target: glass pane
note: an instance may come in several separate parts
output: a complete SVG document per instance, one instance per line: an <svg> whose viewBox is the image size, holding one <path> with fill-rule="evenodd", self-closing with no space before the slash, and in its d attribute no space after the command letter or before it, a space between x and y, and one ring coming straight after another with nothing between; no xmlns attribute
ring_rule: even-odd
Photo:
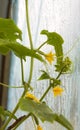
<svg viewBox="0 0 80 130"><path fill-rule="evenodd" d="M69 55L72 60L73 64L73 72L70 74L61 76L62 81L62 85L65 89L65 90L64 94L60 97L56 97L55 99L51 90L45 99L50 106L53 110L53 111L64 114L70 121L74 127L75 130L79 130L80 128L80 86L80 81L79 83L80 77L80 59L79 55L80 51L79 43L80 29L80 1L78 0L75 1L71 0L33 0L35 1L29 0L29 7L30 21L32 34L33 38L34 48L36 48L47 38L45 37L40 35L41 30L45 29L50 31L57 32L63 36L65 42L63 46L65 55ZM33 74L33 78L31 83L34 88L34 94L39 98L45 90L48 85L48 82L41 81L36 81L40 75L40 70L44 68L43 64L35 60L34 63L35 68ZM18 19L17 23L23 32L23 44L29 47L29 42L26 24L25 19L25 1L19 0L18 3ZM10 85L15 85L19 86L21 83L21 78L20 73L21 75L20 67L20 63L19 59L14 56L12 56L11 70L10 75ZM22 92L22 89L10 89L9 92L9 101L8 105L9 109L13 109L20 96ZM42 124L44 130L65 130L63 127L58 124L54 122L54 124L46 123ZM27 122L22 125L19 129L30 130L34 130L32 122L30 118ZM28 81L29 73L29 66L30 68L29 58L27 58L27 60L25 64L24 63L25 71L25 81ZM53 49L51 47L46 46L42 48L46 53ZM53 66L48 66L50 72L52 76L55 75L53 70ZM18 112L17 115L20 116L22 112Z"/></svg>

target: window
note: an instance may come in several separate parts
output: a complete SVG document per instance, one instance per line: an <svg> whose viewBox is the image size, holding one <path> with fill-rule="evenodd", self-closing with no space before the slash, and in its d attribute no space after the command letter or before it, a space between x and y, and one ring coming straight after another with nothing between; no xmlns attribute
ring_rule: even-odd
<svg viewBox="0 0 80 130"><path fill-rule="evenodd" d="M39 45L44 41L44 37L40 35L40 31L44 29L46 29L50 31L55 31L61 34L64 39L64 52L65 54L70 56L73 62L73 72L67 76L65 75L62 76L62 80L65 91L63 96L54 99L52 94L47 95L45 99L51 107L56 112L64 114L71 122L76 130L79 130L80 126L80 108L79 110L80 104L80 81L79 83L80 77L80 55L79 57L80 49L79 42L80 30L79 32L80 26L80 1L76 0L76 2L72 0L33 0L35 1L29 0L29 7L30 21L33 39L34 46L35 48ZM23 32L23 44L27 46L29 46L29 42L26 25L25 20L25 1L19 0L14 2L14 7L16 6L16 2L18 2L18 10L17 23ZM10 78L10 84L19 86L21 82L20 71L20 65L19 67L20 61L16 57L12 55L11 65ZM36 84L35 79L40 76L38 71L42 66L43 65L36 60L35 60L34 64L36 65L36 70L34 70L33 74L33 78L31 84L36 87L34 88L35 96L36 94L39 99L41 92L45 90L46 83L44 82L37 82ZM18 89L10 89L9 92L9 97L8 108L12 110L15 105L15 104L18 100L22 92L22 89L16 90ZM44 130L59 130L64 128L59 125L57 127L57 123L52 124L48 123L43 124ZM19 130L21 129L28 130L32 130L32 126L33 124L30 119L27 122L22 125L24 126L20 126ZM25 68L25 80L27 81L29 76L28 71L29 73L29 64L26 63L24 64ZM46 53L50 48L52 51L52 48L44 47L43 49ZM49 66L51 75L53 75L52 71L53 69L54 68ZM13 8L13 14L14 16L14 12L15 8ZM22 114L17 112L18 116ZM28 63L29 62L29 58L27 58ZM49 102L48 100L49 97Z"/></svg>

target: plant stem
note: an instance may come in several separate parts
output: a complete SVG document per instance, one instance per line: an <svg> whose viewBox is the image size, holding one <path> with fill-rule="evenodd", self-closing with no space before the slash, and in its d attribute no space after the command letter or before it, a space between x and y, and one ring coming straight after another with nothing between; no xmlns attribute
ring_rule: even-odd
<svg viewBox="0 0 80 130"><path fill-rule="evenodd" d="M30 73L28 81L28 84L30 84L32 78L33 68L34 59L32 58L31 57L30 69Z"/></svg>
<svg viewBox="0 0 80 130"><path fill-rule="evenodd" d="M33 114L30 115L34 118L31 119L34 119L37 126L38 124L39 126L39 121L37 117Z"/></svg>
<svg viewBox="0 0 80 130"><path fill-rule="evenodd" d="M33 118L38 126L39 122L36 116L31 113L27 114L29 115L25 115L19 118L10 126L9 126L7 130L11 130L11 129L16 130L16 128L18 128L25 120L31 116L33 117L32 120ZM13 128L14 128L15 129L13 129Z"/></svg>
<svg viewBox="0 0 80 130"><path fill-rule="evenodd" d="M45 53L39 50L37 52L42 55L45 56Z"/></svg>
<svg viewBox="0 0 80 130"><path fill-rule="evenodd" d="M51 87L52 86L49 86L40 99L41 102L47 94Z"/></svg>
<svg viewBox="0 0 80 130"><path fill-rule="evenodd" d="M30 42L30 46L32 50L33 49L33 45L31 32L30 27L29 17L28 4L28 0L25 0L26 6L26 19L28 32Z"/></svg>
<svg viewBox="0 0 80 130"><path fill-rule="evenodd" d="M46 41L38 47L37 51L41 49L41 47L42 47L48 42Z"/></svg>
<svg viewBox="0 0 80 130"><path fill-rule="evenodd" d="M23 64L22 57L21 59L21 70L22 80L22 84L24 84L24 75Z"/></svg>
<svg viewBox="0 0 80 130"><path fill-rule="evenodd" d="M0 85L7 87L11 87L6 84L0 82Z"/></svg>
<svg viewBox="0 0 80 130"><path fill-rule="evenodd" d="M8 88L23 88L23 86L10 86L6 84L0 82L0 86L1 85Z"/></svg>
<svg viewBox="0 0 80 130"><path fill-rule="evenodd" d="M56 78L57 80L59 78L63 71L66 65L64 66L63 67Z"/></svg>
<svg viewBox="0 0 80 130"><path fill-rule="evenodd" d="M17 124L13 130L17 130L15 129L18 128L25 120L31 116L31 113L27 114L29 115L23 117L19 123Z"/></svg>
<svg viewBox="0 0 80 130"><path fill-rule="evenodd" d="M25 0L26 6L26 20L27 24L28 34L30 42L30 46L33 51L33 45L31 32L30 27L29 17L28 4L28 0ZM30 69L30 73L28 83L30 84L32 78L33 68L33 61L34 61L32 57L31 58Z"/></svg>

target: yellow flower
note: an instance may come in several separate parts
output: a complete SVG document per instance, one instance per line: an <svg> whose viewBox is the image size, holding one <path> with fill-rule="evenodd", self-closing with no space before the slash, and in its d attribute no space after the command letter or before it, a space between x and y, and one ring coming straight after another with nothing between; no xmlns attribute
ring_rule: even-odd
<svg viewBox="0 0 80 130"><path fill-rule="evenodd" d="M39 124L37 127L37 130L43 130L41 126Z"/></svg>
<svg viewBox="0 0 80 130"><path fill-rule="evenodd" d="M40 102L39 99L38 99L32 94L28 92L25 94L25 98L29 98L33 100L34 100L34 101L39 103Z"/></svg>
<svg viewBox="0 0 80 130"><path fill-rule="evenodd" d="M45 55L46 60L47 60L51 65L53 60L54 62L54 56L56 55L51 52L49 52L49 53Z"/></svg>
<svg viewBox="0 0 80 130"><path fill-rule="evenodd" d="M58 96L61 95L64 90L64 89L59 86L57 86L53 88L53 90L54 96Z"/></svg>

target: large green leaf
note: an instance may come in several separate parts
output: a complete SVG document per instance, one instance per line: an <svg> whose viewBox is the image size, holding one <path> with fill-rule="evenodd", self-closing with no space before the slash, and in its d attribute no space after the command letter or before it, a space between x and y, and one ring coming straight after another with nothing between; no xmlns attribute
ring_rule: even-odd
<svg viewBox="0 0 80 130"><path fill-rule="evenodd" d="M29 99L31 98L24 98L26 99L23 98L20 102L20 108L21 110L26 111L32 113L37 117L41 119L41 121L47 121L53 123L51 122L56 121L65 127L69 130L73 130L73 128L71 124L69 122L64 116L56 114L57 113L53 113L53 112L49 107L49 106L45 104L47 103L43 103L39 102L41 103L34 102L36 101Z"/></svg>
<svg viewBox="0 0 80 130"><path fill-rule="evenodd" d="M0 52L1 54L6 55L6 53L8 53L11 49L16 55L17 56L20 58L26 59L25 58L25 56L28 56L33 57L43 62L44 61L42 57L38 54L37 55L35 51L28 48L22 45L17 42L14 41L12 42L8 40L7 39L5 43L5 40L0 39Z"/></svg>
<svg viewBox="0 0 80 130"><path fill-rule="evenodd" d="M57 64L61 63L63 60L63 50L62 45L64 41L63 39L58 33L54 32L48 32L47 30L43 30L42 29L41 34L46 35L48 39L47 39L46 43L51 45L54 46L55 52L56 52L57 60Z"/></svg>
<svg viewBox="0 0 80 130"><path fill-rule="evenodd" d="M52 110L44 103L37 103L34 101L28 98L24 99L22 99L20 103L20 106L21 110L30 112L37 116L38 117L43 121L46 121L53 122L56 117L55 114L53 114Z"/></svg>
<svg viewBox="0 0 80 130"><path fill-rule="evenodd" d="M12 41L18 39L22 40L22 34L21 30L17 27L13 20L9 19L0 18L0 39L8 39Z"/></svg>
<svg viewBox="0 0 80 130"><path fill-rule="evenodd" d="M44 61L42 57L38 54L35 54L37 53L33 50L30 50L30 49L22 45L15 41L18 39L20 39L21 41L22 37L22 33L18 27L16 25L13 20L9 19L6 19L0 18L0 53L4 55L6 55L10 50L14 52L16 56L20 57L18 58L23 58L25 61L25 56L29 56L37 59L41 61Z"/></svg>

